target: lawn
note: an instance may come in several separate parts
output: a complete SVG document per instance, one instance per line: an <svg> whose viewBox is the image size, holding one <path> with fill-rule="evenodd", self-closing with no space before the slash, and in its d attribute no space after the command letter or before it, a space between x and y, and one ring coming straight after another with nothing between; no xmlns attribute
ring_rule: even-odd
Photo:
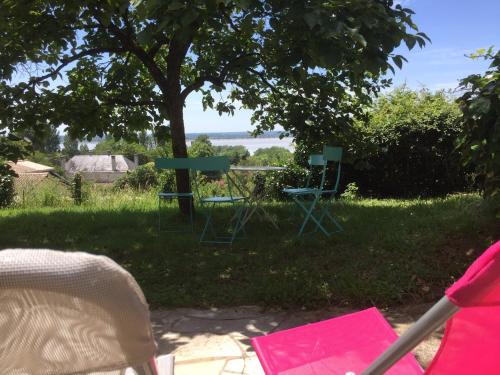
<svg viewBox="0 0 500 375"><path fill-rule="evenodd" d="M333 210L346 230L328 239L320 235L295 238L300 219L293 205L285 203L268 203L267 208L280 219L280 231L259 222L249 223L247 238L237 241L232 247L223 245L211 246L198 244L198 236L190 233L157 233L157 204L153 193L128 193L93 195L91 202L76 208L69 202L59 208L16 208L0 210L0 248L15 247L30 247L82 251L109 256L127 269L135 276L153 307L246 305L251 304L289 308L314 308L330 305L347 305L358 307L374 304L381 306L435 300L449 283L453 281L482 250L500 236L500 226L493 205L476 195L455 195L441 199L417 200L383 200L367 199L337 202ZM177 209L172 205L166 209L173 214ZM223 209L219 214L228 215Z"/></svg>

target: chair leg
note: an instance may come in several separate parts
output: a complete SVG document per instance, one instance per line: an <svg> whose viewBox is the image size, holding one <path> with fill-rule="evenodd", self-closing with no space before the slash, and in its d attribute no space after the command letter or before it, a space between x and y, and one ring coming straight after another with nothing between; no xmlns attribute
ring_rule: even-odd
<svg viewBox="0 0 500 375"><path fill-rule="evenodd" d="M162 198L158 197L158 228L159 234L161 231L161 199Z"/></svg>
<svg viewBox="0 0 500 375"><path fill-rule="evenodd" d="M209 206L207 215L204 227L199 241L200 243L205 242L205 236L208 229L210 227L212 232L214 232L211 222L213 205Z"/></svg>
<svg viewBox="0 0 500 375"><path fill-rule="evenodd" d="M298 206L302 208L305 213L305 217L300 229L298 236L302 235L306 225L310 219L316 223L316 230L319 228L325 235L329 237L330 233L324 228L320 221L315 217L313 212L318 202L319 198L320 197L316 196L309 206L306 205L304 200L300 201L299 197L293 196L294 199Z"/></svg>
<svg viewBox="0 0 500 375"><path fill-rule="evenodd" d="M343 228L338 222L331 214L329 210L327 205L325 205L321 207L321 215L319 220L320 222L321 223L325 217L328 217L333 224L337 227L338 231L343 231Z"/></svg>
<svg viewBox="0 0 500 375"><path fill-rule="evenodd" d="M246 208L244 204L241 204L237 209L235 215L237 217L235 225L233 231L231 242L232 243L236 237L239 231L242 231L245 237L247 235L245 227L245 225L248 220L245 221L246 216L245 213Z"/></svg>

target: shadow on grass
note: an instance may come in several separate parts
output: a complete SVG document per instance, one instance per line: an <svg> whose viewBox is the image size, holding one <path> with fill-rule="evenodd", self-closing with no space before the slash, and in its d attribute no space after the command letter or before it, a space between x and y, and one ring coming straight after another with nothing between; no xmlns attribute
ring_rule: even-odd
<svg viewBox="0 0 500 375"><path fill-rule="evenodd" d="M72 251L85 251L109 256L131 272L140 284L153 307L194 306L202 307L215 306L258 305L288 307L314 307L332 305L351 306L384 305L434 300L453 279L458 276L481 251L499 235L493 212L475 196L464 196L450 199L427 201L360 201L337 204L332 210L346 230L327 238L319 234L297 238L296 234L301 221L300 213L291 204L270 204L266 207L280 220L280 231L268 224L252 221L247 228L248 236L231 246L223 245L212 246L200 245L198 239L202 218L198 216L196 233L157 233L157 211L136 209L110 210L94 208L23 210L8 210L0 213L0 248L15 247L48 248ZM227 209L220 209L216 213L226 221L231 215Z"/></svg>

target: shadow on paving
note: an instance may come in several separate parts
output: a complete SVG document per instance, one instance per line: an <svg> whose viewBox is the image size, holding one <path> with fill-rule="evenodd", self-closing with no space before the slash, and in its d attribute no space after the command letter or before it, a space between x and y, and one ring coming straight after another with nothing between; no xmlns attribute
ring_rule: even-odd
<svg viewBox="0 0 500 375"><path fill-rule="evenodd" d="M324 310L302 311L265 310L257 307L246 306L244 307L200 310L196 309L153 310L152 319L155 334L161 354L173 353L176 357L176 372L190 374L202 373L211 374L239 373L244 374L258 374L263 373L250 343L250 338L339 316L354 311L346 308L329 308ZM401 334L431 306L425 304L382 311L397 333ZM429 337L414 350L417 360L426 368L436 351L442 337L443 330L441 329Z"/></svg>

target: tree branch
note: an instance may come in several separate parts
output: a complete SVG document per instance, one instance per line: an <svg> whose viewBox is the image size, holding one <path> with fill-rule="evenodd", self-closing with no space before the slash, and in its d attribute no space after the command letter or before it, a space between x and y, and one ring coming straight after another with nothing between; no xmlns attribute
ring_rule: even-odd
<svg viewBox="0 0 500 375"><path fill-rule="evenodd" d="M147 52L149 56L154 57L156 56L161 47L169 43L170 41L170 39L166 36L162 34L162 35L157 41Z"/></svg>
<svg viewBox="0 0 500 375"><path fill-rule="evenodd" d="M267 86L271 89L274 93L279 94L279 90L277 90L275 86L270 83L265 77L263 72L260 72L252 68L247 68L248 71L254 74Z"/></svg>
<svg viewBox="0 0 500 375"><path fill-rule="evenodd" d="M247 57L254 56L258 56L258 53L245 53L247 54L242 54L227 62L221 70L220 74L218 76L208 75L204 75L199 77L191 84L185 87L181 94L184 100L192 91L200 89L206 82L210 82L216 86L224 88L224 83L229 72L234 68L240 66L239 61Z"/></svg>
<svg viewBox="0 0 500 375"><path fill-rule="evenodd" d="M129 106L133 107L134 106L157 106L165 104L165 103L160 100L144 100L132 101L119 98L111 98L103 101L103 104L108 105L112 105Z"/></svg>
<svg viewBox="0 0 500 375"><path fill-rule="evenodd" d="M165 91L168 85L167 79L152 57L142 48L135 43L134 35L130 33L131 29L125 32L112 22L105 26L100 19L98 14L93 14L96 19L103 27L107 27L110 32L118 38L124 49L134 54L146 67L162 91Z"/></svg>
<svg viewBox="0 0 500 375"><path fill-rule="evenodd" d="M97 55L103 53L117 53L124 52L124 50L119 48L105 47L100 48L95 48L87 50L82 51L76 54L66 58L61 59L59 66L50 72L44 75L37 77L31 77L28 84L35 85L56 74L57 74L68 65L73 62L83 57Z"/></svg>

